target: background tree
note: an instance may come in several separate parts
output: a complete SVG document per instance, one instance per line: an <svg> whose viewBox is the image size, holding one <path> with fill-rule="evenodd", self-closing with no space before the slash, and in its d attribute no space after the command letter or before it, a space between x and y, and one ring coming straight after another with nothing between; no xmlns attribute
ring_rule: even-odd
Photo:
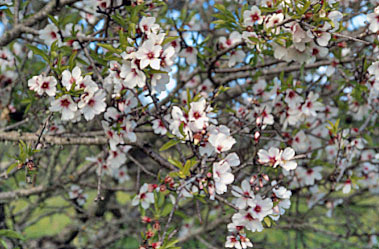
<svg viewBox="0 0 379 249"><path fill-rule="evenodd" d="M378 196L379 190L377 128L379 77L378 45L379 11L377 0L365 1L271 0L263 1L156 1L65 0L39 1L1 0L0 9L0 141L0 248L232 248L317 248L378 248Z"/></svg>

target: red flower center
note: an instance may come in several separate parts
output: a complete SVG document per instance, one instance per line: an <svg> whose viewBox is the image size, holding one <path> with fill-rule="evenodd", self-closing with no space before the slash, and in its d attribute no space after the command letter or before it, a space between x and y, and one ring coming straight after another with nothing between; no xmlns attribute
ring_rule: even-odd
<svg viewBox="0 0 379 249"><path fill-rule="evenodd" d="M201 117L200 113L196 111L196 113L195 111L193 115L195 119L199 119Z"/></svg>
<svg viewBox="0 0 379 249"><path fill-rule="evenodd" d="M245 216L246 219L250 221L253 221L254 219L250 213L247 213Z"/></svg>
<svg viewBox="0 0 379 249"><path fill-rule="evenodd" d="M43 82L43 84L41 86L42 89L48 89L49 87L49 82Z"/></svg>
<svg viewBox="0 0 379 249"><path fill-rule="evenodd" d="M102 2L101 5L102 8L107 8L107 3L106 2Z"/></svg>
<svg viewBox="0 0 379 249"><path fill-rule="evenodd" d="M64 99L60 101L61 106L67 108L68 108L69 104L70 106L70 101L68 99Z"/></svg>
<svg viewBox="0 0 379 249"><path fill-rule="evenodd" d="M275 157L269 157L269 161L271 165L274 165L276 162L277 161Z"/></svg>
<svg viewBox="0 0 379 249"><path fill-rule="evenodd" d="M193 48L191 47L187 47L186 50L187 53L192 53L193 52Z"/></svg>
<svg viewBox="0 0 379 249"><path fill-rule="evenodd" d="M88 105L92 107L94 106L95 102L92 98L90 101L89 99Z"/></svg>
<svg viewBox="0 0 379 249"><path fill-rule="evenodd" d="M57 34L53 31L49 33L51 34L50 35L52 39L57 39Z"/></svg>
<svg viewBox="0 0 379 249"><path fill-rule="evenodd" d="M262 209L261 206L257 205L256 206L254 209L254 210L256 213L260 213Z"/></svg>
<svg viewBox="0 0 379 249"><path fill-rule="evenodd" d="M253 22L258 21L259 20L259 16L256 12L255 14L251 15L251 18Z"/></svg>
<svg viewBox="0 0 379 249"><path fill-rule="evenodd" d="M154 53L153 52L149 52L147 55L147 56L149 59L153 59L154 57Z"/></svg>

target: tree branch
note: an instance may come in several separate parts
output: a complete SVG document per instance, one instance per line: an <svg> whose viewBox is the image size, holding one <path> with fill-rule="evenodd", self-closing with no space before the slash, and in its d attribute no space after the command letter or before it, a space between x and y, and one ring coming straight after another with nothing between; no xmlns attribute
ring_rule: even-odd
<svg viewBox="0 0 379 249"><path fill-rule="evenodd" d="M0 39L0 47L6 46L7 45L15 39L19 38L23 32L27 31L31 27L37 23L42 21L43 19L47 18L48 15L52 13L58 8L77 2L79 0L64 0L58 1L59 5L57 5L57 1L53 0L54 1L51 1L43 8L35 14L22 22L13 26L9 31L5 32L1 38Z"/></svg>

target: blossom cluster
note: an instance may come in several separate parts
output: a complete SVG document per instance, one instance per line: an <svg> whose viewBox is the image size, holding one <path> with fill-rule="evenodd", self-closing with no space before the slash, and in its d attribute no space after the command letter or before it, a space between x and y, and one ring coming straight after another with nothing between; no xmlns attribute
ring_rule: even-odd
<svg viewBox="0 0 379 249"><path fill-rule="evenodd" d="M39 95L46 94L51 97L57 97L51 101L51 105L50 110L54 112L60 112L62 121L73 120L79 121L82 113L86 120L90 120L105 111L106 106L105 101L105 94L104 90L100 89L97 84L93 81L90 75L82 76L81 70L79 67L75 67L71 72L68 70L63 71L59 87L60 90L57 95L57 86L58 82L54 76L45 76L43 75L33 76L28 82L29 89L34 91Z"/></svg>
<svg viewBox="0 0 379 249"><path fill-rule="evenodd" d="M137 194L131 200L131 206L139 206L143 222L149 224L153 222L150 213L154 216L155 226L148 225L143 242L149 247L158 248L164 243L155 232L160 232L159 219L168 214L164 207L173 209L168 222L186 200L197 198L205 202L222 203L235 210L227 227L226 248L252 248L253 242L246 236L250 232L260 232L282 216L291 206L291 196L300 192L306 196L309 209L317 205L327 207L326 216L331 217L335 208L345 204L345 198L327 199L329 193L345 194L364 189L379 194L379 156L371 138L363 135L376 120L379 88L379 60L370 58L359 65L347 44L349 37L343 36L343 15L330 0L319 6L323 10L315 11L308 6L299 16L296 11L305 7L300 1L256 1L256 5L242 8L225 18L235 19L229 27L223 22L226 32L214 39L213 59L204 58L207 54L206 40L202 43L183 27L196 31L204 29L197 16L191 16L173 28L155 13L130 15L130 30L118 26L119 41L115 37L86 36L88 24L96 24L98 19L123 5L125 1L96 0L79 3L74 5L85 10L80 13L87 25L58 22L50 15L51 22L35 35L43 45L35 47L33 51L48 58L45 71L30 78L27 84L37 102L48 102L50 112L58 113L62 122L55 120L47 128L44 134L62 135L71 122L79 123L83 115L85 123L98 128L105 138L106 150L98 156L86 158L94 167L98 178L113 177L112 184L129 183L134 172L129 168L128 159L138 166ZM11 49L5 48L0 49L0 86L11 85L18 76L8 69L17 67L17 42ZM135 147L163 167L151 172L132 158ZM72 185L68 194L71 201L80 206L84 205L88 197L78 185ZM378 7L367 15L368 31L379 32L379 11ZM140 182L141 169L154 177L154 183ZM152 149L145 134L150 134L155 145L163 145L159 151ZM175 150L169 157L160 151ZM217 6L220 12L227 11L227 7ZM130 1L135 8L142 1ZM73 55L61 55L68 48ZM169 83L175 83L178 88L172 89ZM348 72L355 67L360 68L357 72ZM42 53L46 47L50 53L46 55ZM311 7L317 5L316 1L310 1ZM316 69L304 75L306 69ZM115 23L123 21L114 17ZM348 39L340 41L338 37Z"/></svg>

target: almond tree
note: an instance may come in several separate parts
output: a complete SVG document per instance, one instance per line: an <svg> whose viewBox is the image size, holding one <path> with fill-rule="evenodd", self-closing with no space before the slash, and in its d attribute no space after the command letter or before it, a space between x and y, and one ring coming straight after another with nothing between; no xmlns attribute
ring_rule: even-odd
<svg viewBox="0 0 379 249"><path fill-rule="evenodd" d="M377 121L379 84L378 38L379 24L379 1L289 0L216 1L204 0L167 1L151 0L67 0L37 1L0 0L0 141L0 248L224 248L368 248L377 248L379 185Z"/></svg>

